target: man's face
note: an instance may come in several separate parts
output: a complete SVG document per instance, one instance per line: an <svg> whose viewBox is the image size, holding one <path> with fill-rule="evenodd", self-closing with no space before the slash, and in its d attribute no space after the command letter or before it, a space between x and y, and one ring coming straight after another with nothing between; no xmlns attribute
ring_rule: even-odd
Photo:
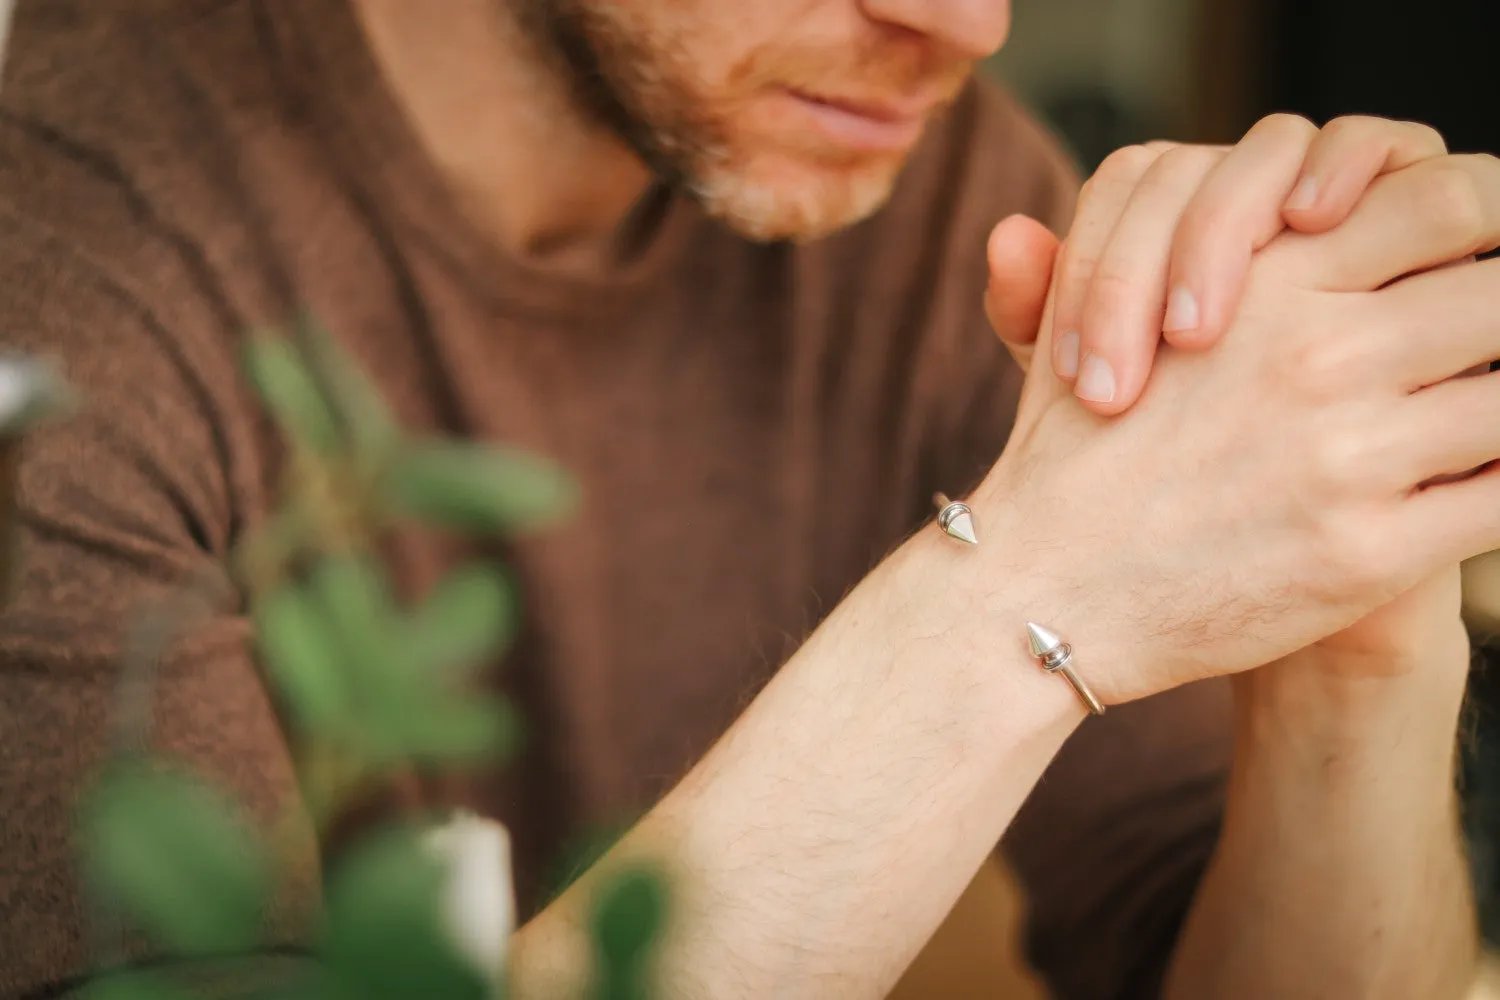
<svg viewBox="0 0 1500 1000"><path fill-rule="evenodd" d="M660 175L691 193L714 215L753 239L812 239L859 220L882 204L929 116L955 96L977 60L1000 45L1008 25L1008 0L509 0L571 89L580 111L615 132Z"/></svg>

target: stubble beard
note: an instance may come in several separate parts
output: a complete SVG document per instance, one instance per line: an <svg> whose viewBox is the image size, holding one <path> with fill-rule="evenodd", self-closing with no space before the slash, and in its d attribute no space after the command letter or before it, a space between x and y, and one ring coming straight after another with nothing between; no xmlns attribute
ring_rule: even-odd
<svg viewBox="0 0 1500 1000"><path fill-rule="evenodd" d="M612 6L586 0L507 0L546 70L563 81L569 104L587 121L617 137L663 183L695 199L707 214L748 238L759 241L786 240L801 242L826 236L872 214L889 198L897 169L883 163L832 170L806 170L796 184L779 183L762 175L752 158L737 154L723 120L712 115L687 82L692 78L670 39L654 37L648 30L628 22Z"/></svg>

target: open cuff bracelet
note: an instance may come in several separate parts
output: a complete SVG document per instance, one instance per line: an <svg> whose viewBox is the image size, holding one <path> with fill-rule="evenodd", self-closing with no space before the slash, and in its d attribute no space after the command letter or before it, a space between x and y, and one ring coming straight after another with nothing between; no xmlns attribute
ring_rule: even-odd
<svg viewBox="0 0 1500 1000"><path fill-rule="evenodd" d="M1096 716L1104 714L1105 708L1084 680L1072 667L1073 650L1071 646L1052 630L1033 622L1027 622L1025 626L1031 654L1047 672L1061 675L1070 685L1091 714ZM966 504L952 500L940 493L933 498L938 510L937 524L945 534L966 545L979 545L972 510Z"/></svg>

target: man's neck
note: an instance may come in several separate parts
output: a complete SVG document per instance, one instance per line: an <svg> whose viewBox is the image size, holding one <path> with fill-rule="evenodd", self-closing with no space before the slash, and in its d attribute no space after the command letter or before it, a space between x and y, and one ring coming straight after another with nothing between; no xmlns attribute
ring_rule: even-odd
<svg viewBox="0 0 1500 1000"><path fill-rule="evenodd" d="M502 249L542 266L583 272L608 267L618 254L617 238L622 222L650 184L647 168L615 137L583 121L568 100L565 84L543 65L532 43L510 19L507 5L493 0L443 0L440 13L408 0L355 0L354 5L375 59L423 145L459 201Z"/></svg>

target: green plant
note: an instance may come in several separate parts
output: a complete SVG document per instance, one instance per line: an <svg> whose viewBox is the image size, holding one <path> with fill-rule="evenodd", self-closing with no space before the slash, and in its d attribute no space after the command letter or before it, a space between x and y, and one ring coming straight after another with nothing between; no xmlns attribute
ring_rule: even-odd
<svg viewBox="0 0 1500 1000"><path fill-rule="evenodd" d="M501 568L481 561L457 569L414 607L400 604L375 552L382 534L404 521L495 535L537 530L566 515L575 500L569 479L545 461L509 449L405 434L373 387L320 326L304 320L293 337L263 336L250 340L245 361L248 376L288 441L288 472L281 507L234 552L230 575L248 598L263 666L297 733L298 767L308 809L321 829L364 784L405 763L453 767L505 757L519 740L519 721L506 701L477 693L473 675L511 642L518 613L516 591ZM88 881L105 912L116 912L172 955L239 953L253 948L276 870L274 845L258 840L224 795L189 775L148 759L143 750L154 665L168 644L221 596L199 583L141 617L122 683L117 755L83 809ZM442 916L443 867L413 829L397 828L371 836L329 874L318 978L289 987L286 998L462 1000L494 995L497 988L456 946ZM600 895L593 927L598 1000L645 1000L648 950L666 915L666 884L653 870L640 868L621 873ZM143 974L101 978L94 990L108 1000L166 999L172 993L161 980Z"/></svg>

